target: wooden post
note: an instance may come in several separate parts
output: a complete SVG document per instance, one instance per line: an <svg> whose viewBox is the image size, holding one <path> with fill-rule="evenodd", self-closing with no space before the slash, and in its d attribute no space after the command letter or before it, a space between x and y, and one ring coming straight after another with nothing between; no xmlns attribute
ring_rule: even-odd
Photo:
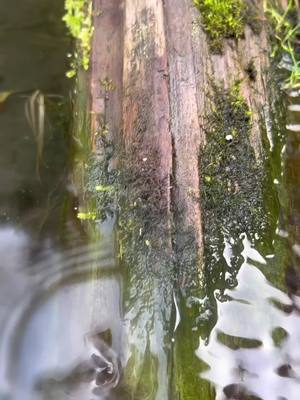
<svg viewBox="0 0 300 400"><path fill-rule="evenodd" d="M95 153L105 154L102 131L108 131L108 137L115 150L109 161L108 174L115 170L119 172L117 203L119 222L119 237L122 244L121 259L127 275L124 291L125 312L123 365L125 385L133 397L143 394L144 398L156 400L178 399L189 400L201 393L204 400L212 396L208 385L197 379L199 366L194 354L199 340L199 332L192 331L193 318L176 323L181 307L186 308L186 298L202 289L203 281L204 218L201 203L201 173L200 162L206 140L205 120L215 106L209 95L217 84L228 90L236 81L240 81L241 95L249 107L252 119L250 141L257 160L262 156L262 122L270 118L267 76L270 47L262 2L258 0L254 4L261 29L255 33L247 24L243 37L238 40L224 39L222 54L213 54L210 50L208 39L199 21L200 15L191 0L94 0L94 31L92 47L91 90L91 128ZM249 77L249 64L255 63L255 75ZM187 389L185 384L191 374L195 382Z"/></svg>

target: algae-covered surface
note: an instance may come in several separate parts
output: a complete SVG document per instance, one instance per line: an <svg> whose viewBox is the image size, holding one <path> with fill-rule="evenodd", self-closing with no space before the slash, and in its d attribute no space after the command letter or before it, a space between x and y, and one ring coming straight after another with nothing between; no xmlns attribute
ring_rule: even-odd
<svg viewBox="0 0 300 400"><path fill-rule="evenodd" d="M89 67L91 44L91 39L93 34L92 15L92 1L88 0L65 0L65 14L63 19L67 26L71 35L77 42L77 49L71 64L72 69L67 72L67 77L71 78L71 77L75 76L77 68L83 68L86 72Z"/></svg>
<svg viewBox="0 0 300 400"><path fill-rule="evenodd" d="M204 29L205 29L210 38L212 48L219 50L222 46L221 39L228 38L233 38L237 39L243 36L245 24L245 16L244 14L246 9L245 4L242 0L227 0L223 1L211 0L194 0L194 4L202 14Z"/></svg>
<svg viewBox="0 0 300 400"><path fill-rule="evenodd" d="M277 361L284 365L284 352L290 352L297 335L294 325L290 326L288 321L296 311L295 298L290 296L290 282L297 273L295 265L290 265L291 259L295 263L298 256L292 255L297 230L292 228L292 243L289 238L290 220L296 224L288 209L290 202L286 189L290 177L285 168L286 118L286 102L283 95L278 97L278 87L270 80L270 87L276 87L270 96L271 121L265 121L262 109L260 128L264 144L263 155L258 159L251 145L252 111L240 90L239 81L227 89L217 82L206 96L211 106L204 119L206 142L199 153L199 168L201 187L201 202L204 230L204 260L201 286L192 291L181 291L177 280L179 267L173 254L166 256L169 244L164 222L166 205L161 190L160 182L156 179L157 155L153 149L141 151L138 145L128 152L112 143L108 131L99 132L96 140L102 150L87 163L88 190L93 200L93 216L96 221L103 221L108 217L116 220L119 262L123 269L124 347L121 352L123 373L120 385L124 398L174 399L267 398L270 376L282 385L284 367L277 367ZM249 64L246 71L250 79L256 81L255 66ZM297 383L294 379L287 385L293 399L297 390ZM284 390L269 389L272 395L284 395ZM292 288L294 296L298 289L296 284ZM272 350L272 355L267 354L268 345ZM193 260L192 254L186 261Z"/></svg>
<svg viewBox="0 0 300 400"><path fill-rule="evenodd" d="M245 100L240 94L238 83L231 88L227 90L221 87L216 86L212 95L212 111L207 117L205 125L207 142L200 155L200 168L202 188L201 204L203 208L204 222L204 238L206 245L205 255L207 268L206 273L210 276L217 276L219 261L222 256L224 240L237 241L242 232L254 240L254 234L266 230L267 216L263 201L263 187L264 173L262 161L257 160L250 142L251 118L251 112ZM218 271L221 277L225 272L221 270Z"/></svg>

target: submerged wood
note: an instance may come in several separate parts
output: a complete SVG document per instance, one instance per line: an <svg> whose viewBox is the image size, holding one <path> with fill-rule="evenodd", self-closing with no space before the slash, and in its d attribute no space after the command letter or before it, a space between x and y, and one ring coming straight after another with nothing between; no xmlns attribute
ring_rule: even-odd
<svg viewBox="0 0 300 400"><path fill-rule="evenodd" d="M191 399L202 393L203 398L213 398L210 388L199 380L188 386L184 385L189 376L196 375L199 368L193 356L198 343L190 336L191 328L188 321L176 327L175 318L178 303L185 307L185 297L197 293L203 282L203 220L201 207L200 166L201 152L206 142L205 119L214 107L209 95L217 84L228 89L238 80L241 84L241 94L246 100L252 115L251 142L257 159L262 158L262 133L271 117L268 96L269 42L262 1L254 2L257 18L261 23L260 33L255 32L246 24L244 38L239 40L225 39L222 54L213 54L210 50L208 39L199 21L199 14L191 0L93 0L94 18L94 33L92 45L90 84L91 102L91 133L94 153L103 158L106 151L102 138L105 130L114 149L113 155L109 157L108 173L117 170L127 198L119 207L125 218L118 231L125 248L121 258L128 277L124 295L127 305L124 312L128 323L125 327L126 346L122 356L126 389L135 396L142 392L145 398L160 400L169 399ZM252 62L255 66L255 76L248 73ZM134 228L128 233L129 219ZM175 337L175 344L169 340Z"/></svg>

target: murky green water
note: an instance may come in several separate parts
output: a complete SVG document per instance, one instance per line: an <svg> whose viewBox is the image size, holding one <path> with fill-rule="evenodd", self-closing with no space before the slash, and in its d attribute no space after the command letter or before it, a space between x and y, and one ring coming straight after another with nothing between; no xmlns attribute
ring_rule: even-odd
<svg viewBox="0 0 300 400"><path fill-rule="evenodd" d="M0 92L11 92L10 96L0 105L0 324L0 399L44 399L91 398L94 387L92 370L98 370L98 378L105 390L119 381L119 370L118 351L120 339L120 284L119 273L115 266L112 239L108 228L105 238L97 245L92 242L77 217L78 201L70 172L73 145L70 133L70 124L72 108L71 97L72 83L64 76L70 65L67 55L72 49L72 43L61 20L64 8L64 0L14 0L0 2Z"/></svg>
<svg viewBox="0 0 300 400"><path fill-rule="evenodd" d="M77 215L80 199L72 180L73 142L70 134L72 106L70 95L72 84L64 76L69 67L67 55L72 45L61 19L63 12L63 0L12 0L0 3L0 92L11 91L10 96L0 106L0 393L0 399L23 400L108 399L199 400L247 399L280 400L298 400L300 395L300 189L300 94L295 92L286 98L287 121L278 132L275 128L269 133L271 159L273 160L269 207L274 221L267 234L254 231L252 239L242 232L238 237L226 229L220 232L221 241L213 265L218 265L217 273L206 264L201 297L185 296L174 286L170 303L158 301L164 297L154 279L146 276L129 280L116 261L111 220L104 224L79 222ZM34 129L33 115L39 121L44 121L43 128ZM76 165L84 170L84 158L77 157Z"/></svg>

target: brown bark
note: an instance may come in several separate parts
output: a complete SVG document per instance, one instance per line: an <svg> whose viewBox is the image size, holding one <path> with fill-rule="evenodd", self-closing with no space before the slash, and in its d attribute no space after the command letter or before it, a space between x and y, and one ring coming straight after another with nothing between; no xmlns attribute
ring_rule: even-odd
<svg viewBox="0 0 300 400"><path fill-rule="evenodd" d="M199 168L198 161L200 145L204 138L203 131L200 126L197 93L197 79L194 66L192 42L192 23L193 17L191 11L192 7L190 0L165 0L165 16L169 58L169 93L171 109L171 120L170 129L173 140L174 168L173 208L176 219L175 224L175 232L176 250L180 271L181 285L185 284L187 280L195 275L187 253L194 252L192 259L195 268L199 266L202 255L202 230L200 206L199 200L200 196L199 183ZM192 250L189 243L193 243Z"/></svg>
<svg viewBox="0 0 300 400"><path fill-rule="evenodd" d="M168 205L165 212L169 221L167 230L171 236L170 226L176 227L173 233L173 242L177 242L179 265L184 261L184 253L185 241L194 241L194 247L197 258L201 261L203 245L200 203L199 172L199 154L201 147L205 142L205 133L203 127L205 115L209 113L211 105L207 98L212 83L220 82L228 89L237 79L242 82L242 93L246 99L253 114L252 143L258 158L261 152L261 115L268 119L267 82L268 57L269 47L266 30L263 23L261 34L254 34L248 25L245 29L245 37L238 41L224 39L224 49L222 55L215 55L210 52L207 37L199 24L194 23L200 15L190 0L153 0L145 2L134 0L94 0L94 23L95 29L92 46L91 91L91 128L93 136L106 124L115 143L123 143L126 151L130 153L133 146L139 146L141 153L146 155L152 152L158 153L157 176L163 187L162 194L167 200ZM255 79L250 80L245 69L252 60L257 74ZM256 3L259 11L258 18L264 20L262 1ZM109 89L102 83L105 79L111 81ZM94 136L94 151L99 151L97 144Z"/></svg>
<svg viewBox="0 0 300 400"><path fill-rule="evenodd" d="M200 185L199 156L205 141L205 116L211 111L212 105L208 95L216 83L228 88L237 80L241 81L241 91L247 102L252 113L251 141L257 158L261 157L262 145L262 119L268 121L270 112L267 94L267 78L269 45L265 23L258 35L246 25L244 37L238 41L226 39L222 55L211 54L206 34L197 22L199 15L191 0L94 0L94 23L95 29L92 47L91 96L92 111L91 128L93 135L107 125L111 139L118 150L110 162L110 168L128 169L133 168L132 174L142 187L145 179L146 192L141 186L139 195L148 199L150 213L159 209L159 213L147 218L153 221L147 242L156 244L155 252L160 258L140 258L140 242L130 244L137 255L128 267L152 276L152 289L145 285L142 275L134 283L140 292L140 297L151 292L149 303L158 317L153 318L158 324L159 338L148 337L144 326L147 313L142 317L138 310L133 313L140 332L145 331L144 350L163 351L165 332L172 329L170 321L170 309L164 314L163 307L169 307L172 302L172 281L166 291L168 299L163 299L166 286L162 277L167 266L166 260L172 260L177 281L175 288L190 289L199 287L202 281L203 233L200 198ZM128 192L128 204L136 201L136 186L131 181ZM256 71L255 79L250 79L247 73L247 67L253 60ZM94 136L94 152L103 153L102 142ZM163 361L157 374L165 376L167 367L166 360L158 356ZM264 16L261 1L257 1L258 16L263 22ZM113 87L108 87L100 83L105 79L112 82ZM144 309L143 305L135 295L131 297ZM166 389L160 393L162 400L166 398ZM168 325L162 334L160 323ZM144 236L142 227L135 237ZM159 197L150 195L149 191L157 193ZM187 367L183 362L182 372ZM131 161L126 166L126 159ZM188 368L195 368L191 363ZM139 317L142 324L137 323Z"/></svg>
<svg viewBox="0 0 300 400"><path fill-rule="evenodd" d="M153 152L157 152L158 156L157 174L163 188L162 195L166 198L167 206L166 212L170 221L170 179L172 172L172 149L171 134L169 128L169 104L167 74L167 62L166 43L164 31L163 10L162 4L154 0L148 0L146 8L141 1L130 1L125 1L124 44L123 83L123 139L126 151L131 152L132 144L138 143L140 152L145 155L145 159ZM144 163L147 167L147 159Z"/></svg>
<svg viewBox="0 0 300 400"><path fill-rule="evenodd" d="M91 128L93 147L94 151L98 151L96 143L96 134L107 124L115 141L120 133L122 122L122 79L123 57L123 4L118 0L94 0L93 6L94 22L94 31L92 43L90 88L91 96Z"/></svg>

